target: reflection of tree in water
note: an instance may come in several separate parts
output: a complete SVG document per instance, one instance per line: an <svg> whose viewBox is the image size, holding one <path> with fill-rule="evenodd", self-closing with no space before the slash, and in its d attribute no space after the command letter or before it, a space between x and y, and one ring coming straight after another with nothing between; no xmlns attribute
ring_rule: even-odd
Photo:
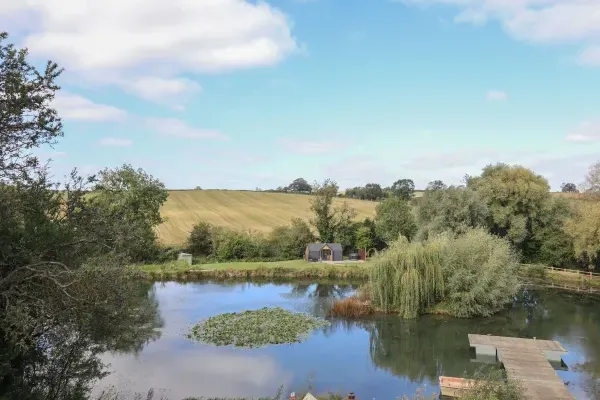
<svg viewBox="0 0 600 400"><path fill-rule="evenodd" d="M464 371L474 369L470 363L467 335L470 331L469 326L462 321L427 316L408 320L397 317L377 317L368 329L370 333L370 351L373 362L380 368L387 370L395 375L407 377L413 381L422 383L425 379L434 380L441 374L456 376L461 376Z"/></svg>
<svg viewBox="0 0 600 400"><path fill-rule="evenodd" d="M131 285L121 285L119 296L105 305L99 304L84 313L69 315L65 314L62 320L58 320L41 335L35 343L35 347L29 347L24 351L6 343L0 335L0 398L33 400L42 399L84 399L92 382L106 375L105 368L98 356L107 351L124 352L139 352L148 342L158 338L163 324L158 312L158 306L151 283L132 282Z"/></svg>
<svg viewBox="0 0 600 400"><path fill-rule="evenodd" d="M468 333L476 333L528 338L535 337L547 339L556 338L564 343L575 343L583 347L588 359L578 367L590 378L584 380L589 385L587 392L595 393L600 375L600 309L594 301L570 294L550 293L524 291L515 301L514 307L510 310L490 318L466 319L458 319L435 316L424 316L410 321L391 315L374 317L370 320L354 321L335 319L329 328L330 334L338 329L350 330L359 327L370 332L370 351L373 362L379 367L389 371L395 375L407 377L414 381L434 380L440 375L461 376L466 372L472 372L482 365L470 362L471 355L469 351Z"/></svg>
<svg viewBox="0 0 600 400"><path fill-rule="evenodd" d="M357 289L359 285L353 284L341 284L326 282L321 282L317 283L297 283L293 285L290 292L281 296L290 299L296 299L300 300L297 305L299 310L316 316L323 317L327 316L331 307L331 303L337 299L345 298L353 293Z"/></svg>

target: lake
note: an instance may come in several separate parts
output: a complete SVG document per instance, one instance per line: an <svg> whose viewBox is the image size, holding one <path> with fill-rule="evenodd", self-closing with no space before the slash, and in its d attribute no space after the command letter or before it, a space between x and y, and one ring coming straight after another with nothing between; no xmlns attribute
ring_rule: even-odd
<svg viewBox="0 0 600 400"><path fill-rule="evenodd" d="M311 386L313 392L355 392L359 399L394 399L426 385L428 392L436 392L438 375L457 376L474 371L482 364L469 361L474 356L469 349L467 333L475 333L557 340L570 352L563 357L568 370L557 371L577 399L600 399L600 302L573 294L524 291L509 310L491 318L463 320L436 316L426 316L413 320L404 320L396 316L381 316L359 321L333 319L331 325L313 333L302 343L250 349L211 346L190 340L184 336L192 325L205 318L222 313L277 306L318 316L325 316L331 300L351 295L357 287L349 284L253 283L223 283L205 282L183 283L154 283L148 294L156 298L164 324L160 338L145 345L140 352L127 354L105 354L103 358L112 373L97 384L97 389L112 385L133 392L145 392L150 388L174 400L189 396L252 397L274 395L281 384L298 392ZM289 388L283 395L289 397Z"/></svg>

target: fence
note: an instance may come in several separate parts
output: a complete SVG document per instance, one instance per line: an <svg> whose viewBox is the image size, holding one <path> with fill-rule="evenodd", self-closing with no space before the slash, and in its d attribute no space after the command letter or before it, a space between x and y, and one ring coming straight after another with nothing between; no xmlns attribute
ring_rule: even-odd
<svg viewBox="0 0 600 400"><path fill-rule="evenodd" d="M600 274L598 273L570 269L551 267L543 267L544 271L550 279L539 280L529 277L532 281L528 282L529 284L533 284L538 287L549 288L554 288L580 292L589 293L595 293L600 294ZM523 264L523 266L531 266L531 264ZM554 281L553 279L559 280L559 282Z"/></svg>

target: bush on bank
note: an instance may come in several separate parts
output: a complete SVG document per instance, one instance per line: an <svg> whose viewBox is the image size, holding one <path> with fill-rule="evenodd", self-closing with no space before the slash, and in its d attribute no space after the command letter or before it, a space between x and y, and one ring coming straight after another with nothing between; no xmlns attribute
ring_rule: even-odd
<svg viewBox="0 0 600 400"><path fill-rule="evenodd" d="M518 259L506 240L490 234L480 228L466 230L465 234L456 236L444 234L425 242L409 242L403 237L395 242L375 261L370 278L374 307L385 312L397 312L405 318L413 318L420 314L432 311L442 312L458 317L488 316L499 311L511 302L519 287L519 282L517 277Z"/></svg>

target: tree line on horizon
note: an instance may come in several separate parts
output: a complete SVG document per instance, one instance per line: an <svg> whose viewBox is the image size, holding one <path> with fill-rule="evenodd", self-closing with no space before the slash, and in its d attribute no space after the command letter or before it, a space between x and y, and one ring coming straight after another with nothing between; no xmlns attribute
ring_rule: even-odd
<svg viewBox="0 0 600 400"><path fill-rule="evenodd" d="M408 178L402 178L395 181L392 185L385 187L378 183L371 182L361 186L357 186L341 191L338 189L335 196L340 197L373 201L382 200L387 198L396 197L408 200L412 199L417 191L413 180ZM306 194L310 195L314 193L319 184L317 181L311 184L304 178L296 178L288 186L280 186L275 189L271 189L263 190L257 187L255 191L261 191L279 193ZM580 193L580 190L576 184L571 182L562 182L560 189L560 193ZM435 180L428 183L425 190L433 190L444 189L448 187L442 180ZM464 179L466 180L470 177L466 175ZM200 190L200 187L195 188Z"/></svg>

